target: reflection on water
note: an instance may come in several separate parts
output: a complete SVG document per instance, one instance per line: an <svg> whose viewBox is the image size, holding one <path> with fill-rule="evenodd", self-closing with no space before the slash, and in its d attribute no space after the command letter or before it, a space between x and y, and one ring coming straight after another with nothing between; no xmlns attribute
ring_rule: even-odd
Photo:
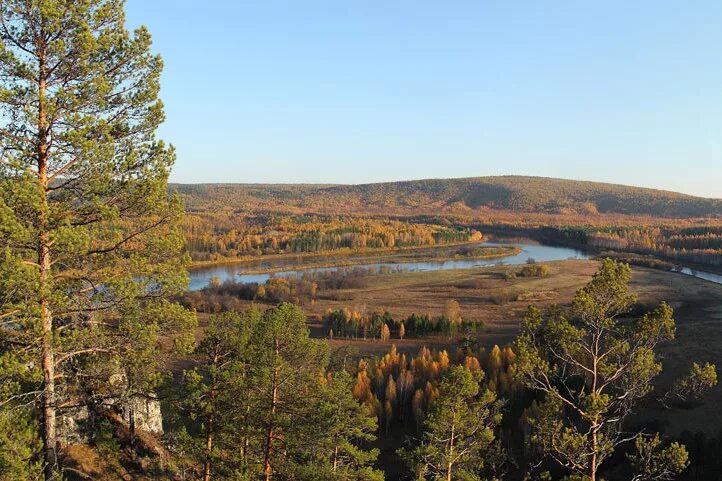
<svg viewBox="0 0 722 481"><path fill-rule="evenodd" d="M698 271L687 267L684 267L676 271L677 272L709 281L719 284L722 284L722 275L702 271Z"/></svg>
<svg viewBox="0 0 722 481"><path fill-rule="evenodd" d="M264 260L251 263L235 264L195 268L191 270L190 290L199 290L206 286L212 278L217 277L222 281L231 280L238 282L249 282L263 283L272 276L299 276L308 273L336 270L343 268L362 267L374 270L382 268L391 268L399 272L411 272L462 269L498 265L502 264L513 265L525 264L530 258L540 262L545 262L569 259L588 259L588 255L579 250L570 248L520 243L505 244L493 243L481 243L484 247L505 245L518 247L522 249L520 253L503 257L498 257L491 259L459 259L439 261L423 261L403 263L387 262L369 264L359 263L354 265L353 258L348 259L349 263L342 267L301 268L268 274L244 274L244 272L261 268L286 267L295 267L303 265L304 259L288 259ZM314 258L311 262L323 263L339 258Z"/></svg>

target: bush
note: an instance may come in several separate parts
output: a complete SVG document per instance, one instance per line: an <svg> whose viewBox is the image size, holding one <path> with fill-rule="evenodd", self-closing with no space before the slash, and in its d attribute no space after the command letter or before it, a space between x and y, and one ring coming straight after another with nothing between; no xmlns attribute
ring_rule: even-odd
<svg viewBox="0 0 722 481"><path fill-rule="evenodd" d="M546 277L549 273L549 267L544 264L528 264L522 268L519 274L522 277Z"/></svg>

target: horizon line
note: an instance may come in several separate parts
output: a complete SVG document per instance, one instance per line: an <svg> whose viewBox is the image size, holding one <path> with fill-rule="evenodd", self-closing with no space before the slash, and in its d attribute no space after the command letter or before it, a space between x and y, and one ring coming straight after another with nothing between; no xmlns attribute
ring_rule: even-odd
<svg viewBox="0 0 722 481"><path fill-rule="evenodd" d="M557 180L634 188L682 195L694 198L713 200L722 200L722 197L716 197L690 193L656 187L631 184L626 184L604 181L575 178L558 177L534 175L512 174L500 174L498 175L490 175L455 177L426 177L397 180L382 180L378 181L353 183L349 182L185 182L169 181L168 185L222 185L231 186L235 185L258 186L269 186L273 185L288 186L314 186L323 187L346 186L362 186L384 184L391 184L430 181L438 181L449 180L447 181L493 178L515 178L536 179Z"/></svg>

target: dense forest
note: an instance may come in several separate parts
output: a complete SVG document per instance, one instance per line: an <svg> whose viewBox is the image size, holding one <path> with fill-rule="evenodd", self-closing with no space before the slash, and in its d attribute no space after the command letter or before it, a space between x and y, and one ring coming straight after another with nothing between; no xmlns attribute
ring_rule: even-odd
<svg viewBox="0 0 722 481"><path fill-rule="evenodd" d="M187 215L181 225L188 249L194 261L217 261L272 254L290 254L413 247L428 247L462 242L481 241L482 237L478 231L453 226L405 222L392 219L359 218L350 216L306 215L284 216L280 215L234 216L206 212Z"/></svg>
<svg viewBox="0 0 722 481"><path fill-rule="evenodd" d="M722 228L718 227L658 228L616 229L598 230L589 234L587 238L587 245L595 248L608 249L619 251L655 255L673 262L683 264L690 264L722 266Z"/></svg>
<svg viewBox="0 0 722 481"><path fill-rule="evenodd" d="M471 224L488 232L494 232L504 235L519 235L532 237L544 242L568 245L585 248L598 252L615 252L641 255L628 258L644 265L674 269L680 265L703 266L718 268L722 265L722 227L706 225L690 226L611 226L607 227L591 226L538 227L530 228L518 227L507 225L481 225Z"/></svg>
<svg viewBox="0 0 722 481"><path fill-rule="evenodd" d="M718 267L722 265L722 225L695 225L682 221L673 224L582 226L571 225L558 227L527 225L512 222L484 223L454 216L370 217L307 214L303 215L269 215L247 216L241 214L231 217L221 214L204 213L186 216L181 229L193 261L217 261L255 258L259 256L275 254L330 253L347 253L367 250L441 246L458 243L479 242L485 239L480 232L529 237L548 242L566 244L595 251L612 251L652 256L675 264L688 265L704 265Z"/></svg>

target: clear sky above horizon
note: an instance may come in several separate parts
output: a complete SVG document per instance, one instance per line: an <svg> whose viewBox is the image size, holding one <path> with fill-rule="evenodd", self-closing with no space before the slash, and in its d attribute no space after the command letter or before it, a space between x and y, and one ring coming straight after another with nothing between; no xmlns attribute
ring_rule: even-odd
<svg viewBox="0 0 722 481"><path fill-rule="evenodd" d="M327 1L127 0L128 26L148 25L154 39L154 49L166 60L161 92L168 116L159 136L176 146L178 158L171 180L177 182L359 183L410 179L512 174L550 176L638 185L722 198L722 3L718 0L677 1L651 0L591 2L569 1Z"/></svg>

